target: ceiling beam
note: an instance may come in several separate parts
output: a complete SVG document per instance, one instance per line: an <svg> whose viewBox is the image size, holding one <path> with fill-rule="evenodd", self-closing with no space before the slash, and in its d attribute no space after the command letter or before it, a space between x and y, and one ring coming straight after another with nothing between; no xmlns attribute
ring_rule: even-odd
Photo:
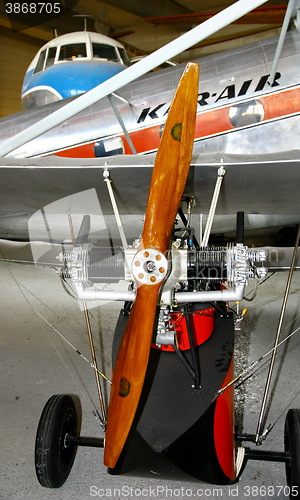
<svg viewBox="0 0 300 500"><path fill-rule="evenodd" d="M58 35L64 34L77 31L83 31L84 27L84 20L80 17L75 17L77 12L68 11L60 16L53 19L48 20L42 24L32 24L31 19L24 16L20 21L17 17L12 19L7 16L0 13L0 26L10 27L15 32L27 32L24 34L46 41L50 40L54 35L54 31L56 30ZM89 30L94 31L94 20L87 18L88 28Z"/></svg>
<svg viewBox="0 0 300 500"><path fill-rule="evenodd" d="M116 7L129 13L134 14L143 18L148 17L164 15L168 15L187 14L192 12L192 11L172 0L152 0L148 2L134 2L131 0L103 0L107 5Z"/></svg>

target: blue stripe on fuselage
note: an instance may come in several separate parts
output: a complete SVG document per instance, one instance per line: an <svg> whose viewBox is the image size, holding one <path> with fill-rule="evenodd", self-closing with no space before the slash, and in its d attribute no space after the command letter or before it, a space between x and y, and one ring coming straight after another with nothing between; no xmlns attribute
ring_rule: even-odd
<svg viewBox="0 0 300 500"><path fill-rule="evenodd" d="M126 68L126 66L114 62L106 61L76 61L63 62L49 67L47 69L36 74L33 74L33 70L26 74L23 82L22 93L27 92L32 88L39 86L47 86L56 90L64 99L87 91L93 88Z"/></svg>

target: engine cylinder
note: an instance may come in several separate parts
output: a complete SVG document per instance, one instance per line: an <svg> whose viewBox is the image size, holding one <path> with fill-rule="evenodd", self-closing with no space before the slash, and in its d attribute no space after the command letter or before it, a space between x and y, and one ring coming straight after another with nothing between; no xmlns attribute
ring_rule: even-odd
<svg viewBox="0 0 300 500"><path fill-rule="evenodd" d="M86 256L86 276L89 282L93 283L108 282L115 282L124 279L124 254L121 247L115 248L113 249L94 246L91 246Z"/></svg>
<svg viewBox="0 0 300 500"><path fill-rule="evenodd" d="M222 248L205 248L198 251L194 251L192 250L188 252L188 280L192 280L199 284L203 281L215 282L219 282L226 279L227 274L226 271L226 249Z"/></svg>

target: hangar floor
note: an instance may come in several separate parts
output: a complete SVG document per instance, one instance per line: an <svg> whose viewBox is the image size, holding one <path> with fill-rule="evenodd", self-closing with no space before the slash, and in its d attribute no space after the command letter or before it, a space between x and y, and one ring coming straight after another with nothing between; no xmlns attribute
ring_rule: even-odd
<svg viewBox="0 0 300 500"><path fill-rule="evenodd" d="M155 476L148 478L125 476L109 476L103 464L103 450L94 448L79 448L72 471L66 483L58 490L43 489L37 481L34 469L34 446L36 430L43 406L51 395L59 393L75 393L80 396L83 408L82 436L102 436L102 431L93 414L93 401L97 404L94 375L88 365L54 332L49 323L65 336L86 357L90 357L83 315L76 301L63 290L59 279L53 270L3 263L0 268L1 296L1 334L0 367L1 381L0 392L1 478L0 499L33 500L55 499L60 500L80 500L99 497L150 499L218 497L226 498L276 498L282 500L288 498L285 477L284 464L280 463L250 461L247 465L238 484L224 487L197 483L187 477L183 480L165 479ZM287 273L272 276L259 286L254 300L241 304L250 309L243 322L241 332L237 332L237 364L239 369L249 365L272 347L284 292ZM272 424L278 419L274 428L260 449L283 450L283 430L286 407L300 407L299 356L300 336L296 334L282 346L276 366L274 381L276 388L269 413L268 422ZM255 433L263 385L266 375L266 367L262 367L239 391L237 403L238 418L243 420L244 432ZM112 335L120 307L120 303L108 303L92 310L92 328L96 333L95 344L99 354L101 345L105 346L101 360L102 368L110 373L110 355ZM297 273L293 279L287 314L284 323L283 336L287 335L299 325L300 286ZM250 296L254 287L252 282L249 287Z"/></svg>

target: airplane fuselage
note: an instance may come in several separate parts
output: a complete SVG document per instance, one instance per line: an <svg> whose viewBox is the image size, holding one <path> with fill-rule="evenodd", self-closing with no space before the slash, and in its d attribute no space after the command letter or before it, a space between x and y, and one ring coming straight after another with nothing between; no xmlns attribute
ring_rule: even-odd
<svg viewBox="0 0 300 500"><path fill-rule="evenodd" d="M273 82L269 82L272 63L277 45L277 38L268 39L254 44L200 59L201 69L194 152L259 153L268 153L290 150L296 147L299 128L300 96L299 92L300 72L300 34L295 31L288 33ZM149 74L122 88L116 95L106 98L56 127L49 132L12 152L10 156L23 157L43 156L53 154L61 156L89 158L124 153L146 153L156 151L173 93L182 71L182 65ZM6 118L0 122L0 139L8 138L63 105L65 100ZM116 115L114 106L123 119L123 129ZM125 126L134 147L129 143L123 130Z"/></svg>

